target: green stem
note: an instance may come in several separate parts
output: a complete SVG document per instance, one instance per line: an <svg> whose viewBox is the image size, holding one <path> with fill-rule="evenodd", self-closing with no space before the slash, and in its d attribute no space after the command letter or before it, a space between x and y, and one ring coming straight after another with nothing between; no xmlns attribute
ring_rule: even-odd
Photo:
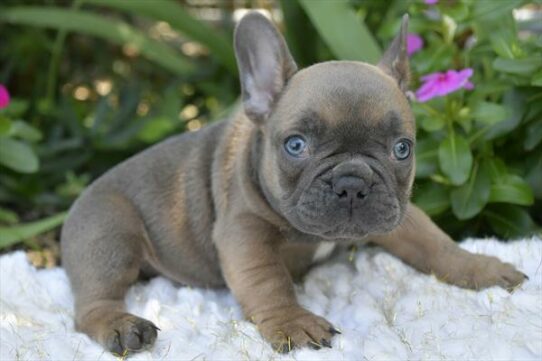
<svg viewBox="0 0 542 361"><path fill-rule="evenodd" d="M419 103L417 104L432 116L439 117L441 117L441 113L440 113L436 110L428 105L424 103Z"/></svg>
<svg viewBox="0 0 542 361"><path fill-rule="evenodd" d="M55 95L54 93L56 86L58 75L60 57L65 39L67 34L67 30L58 30L53 49L48 71L46 97L48 104L53 104L55 100Z"/></svg>
<svg viewBox="0 0 542 361"><path fill-rule="evenodd" d="M447 113L445 118L448 130L450 136L454 137L455 135L455 133L453 125L453 118L448 115Z"/></svg>
<svg viewBox="0 0 542 361"><path fill-rule="evenodd" d="M477 141L479 137L486 133L491 127L492 126L488 125L479 130L473 135L468 139L469 143L472 144L476 141Z"/></svg>
<svg viewBox="0 0 542 361"><path fill-rule="evenodd" d="M46 99L48 104L53 104L55 101L55 91L57 84L58 79L59 65L64 43L67 36L67 30L59 30L56 37L52 52L51 60L49 65L48 72L46 94ZM72 7L75 10L80 8L84 0L74 0Z"/></svg>

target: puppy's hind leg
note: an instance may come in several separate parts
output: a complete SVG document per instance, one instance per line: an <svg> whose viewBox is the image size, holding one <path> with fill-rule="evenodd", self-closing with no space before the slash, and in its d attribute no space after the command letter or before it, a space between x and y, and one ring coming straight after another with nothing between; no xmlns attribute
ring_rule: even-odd
<svg viewBox="0 0 542 361"><path fill-rule="evenodd" d="M108 195L88 195L78 201L62 229L62 254L63 264L70 279L75 298L75 318L76 328L100 343L111 352L122 355L129 351L137 351L153 344L157 336L157 327L151 322L125 312L124 297L129 286L136 281L141 265L145 244L148 240L142 221L137 212L128 200L117 194Z"/></svg>

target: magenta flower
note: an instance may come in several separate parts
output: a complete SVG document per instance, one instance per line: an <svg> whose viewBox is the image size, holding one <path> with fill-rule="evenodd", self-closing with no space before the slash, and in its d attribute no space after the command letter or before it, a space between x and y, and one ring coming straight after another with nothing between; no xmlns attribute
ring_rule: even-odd
<svg viewBox="0 0 542 361"><path fill-rule="evenodd" d="M407 36L407 54L410 56L418 51L422 48L423 48L424 43L422 38L417 34L413 33L408 33Z"/></svg>
<svg viewBox="0 0 542 361"><path fill-rule="evenodd" d="M416 97L419 102L425 102L433 98L443 96L453 92L462 88L469 90L475 88L469 80L473 73L473 68L467 68L459 71L453 70L449 70L444 73L439 72L426 75L421 78L423 84L416 92Z"/></svg>
<svg viewBox="0 0 542 361"><path fill-rule="evenodd" d="M439 0L424 0L425 4L429 5L433 5L439 2L437 1Z"/></svg>
<svg viewBox="0 0 542 361"><path fill-rule="evenodd" d="M5 87L4 85L0 84L0 109L7 107L10 101L10 97L9 93Z"/></svg>

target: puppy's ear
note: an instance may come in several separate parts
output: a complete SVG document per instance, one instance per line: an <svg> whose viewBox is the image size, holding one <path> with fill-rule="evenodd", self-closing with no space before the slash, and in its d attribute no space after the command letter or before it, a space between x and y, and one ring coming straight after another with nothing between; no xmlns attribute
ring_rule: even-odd
<svg viewBox="0 0 542 361"><path fill-rule="evenodd" d="M244 107L246 115L257 124L261 124L269 115L274 104L289 78L297 71L297 67L286 45L285 41L273 24L262 15L257 12L251 12L242 18L235 31L235 50L240 77Z"/></svg>
<svg viewBox="0 0 542 361"><path fill-rule="evenodd" d="M400 89L405 93L408 89L410 74L409 62L407 52L407 42L408 22L409 18L408 14L405 14L402 19L401 27L398 35L396 36L378 64L378 67L397 80Z"/></svg>

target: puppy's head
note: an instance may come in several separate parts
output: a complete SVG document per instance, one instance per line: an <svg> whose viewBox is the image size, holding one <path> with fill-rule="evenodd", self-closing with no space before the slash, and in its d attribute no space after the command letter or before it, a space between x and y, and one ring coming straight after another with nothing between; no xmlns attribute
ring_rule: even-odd
<svg viewBox="0 0 542 361"><path fill-rule="evenodd" d="M235 45L241 80L245 113L260 128L259 161L259 182L267 199L275 210L283 215L294 227L303 232L334 240L361 238L365 235L390 231L400 223L408 202L414 174L415 124L405 93L408 85L408 60L406 52L407 15L403 19L400 32L377 66L359 62L339 61L320 63L299 71L282 37L270 22L257 13L251 13L242 19L236 30Z"/></svg>

